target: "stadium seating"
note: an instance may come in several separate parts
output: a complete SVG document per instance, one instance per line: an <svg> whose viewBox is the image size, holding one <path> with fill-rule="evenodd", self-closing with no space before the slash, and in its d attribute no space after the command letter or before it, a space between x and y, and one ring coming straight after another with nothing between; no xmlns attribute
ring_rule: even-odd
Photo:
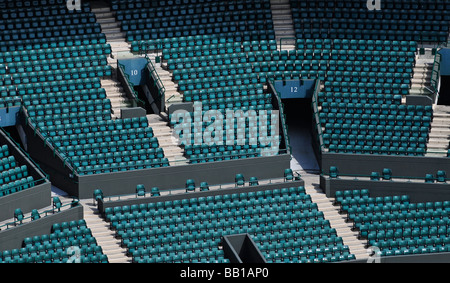
<svg viewBox="0 0 450 283"><path fill-rule="evenodd" d="M179 195L167 194L166 181L150 180L164 178L168 182L180 176L165 174L172 171L187 173L191 168L204 168L208 174L207 162L227 161L216 165L230 171L234 162L228 161L284 153L279 144L285 145L290 154L288 136L272 136L274 129L285 122L271 119L285 117L275 113L288 101L274 95L266 83L276 80L318 80L317 100L312 103L320 127L322 154L377 155L369 179L380 185L388 183L392 193L401 191L395 182L396 165L379 160L426 160L433 113L433 106L408 105L404 102L416 80L417 54L424 54L425 46L438 46L448 41L450 2L441 0L383 0L381 11L371 11L365 1L288 0L295 36L292 50L281 50L281 34L287 31L274 23L281 17L272 15L272 5L287 6L272 0L108 0L94 3L94 1L82 1L81 10L69 11L66 0L0 0L0 108L21 107L19 115L30 127L16 128L23 144L25 135L34 131L33 141L40 138L46 143L42 154L53 151L52 159L39 156L59 184L69 181L71 186L88 186L95 205L110 200L110 192L104 194L94 174L117 173L98 177L130 182L125 188L135 193L136 204L105 208L104 219L133 263L229 263L222 245L223 235L248 234L268 263L322 263L366 260L352 237L345 234L346 225L340 225L339 235L303 186L289 186L288 182L301 179L295 169L280 170L279 179L283 179L287 186L281 189L260 189L266 179L252 174L241 174L244 170L236 170L228 190L221 184L201 182L200 178L183 179ZM216 132L209 137L202 134L212 128L210 123L179 121L169 123L192 132L180 147L187 160L180 168L154 169L147 180L143 172L124 174L125 171L159 168L171 165L146 116L117 119L104 80L114 77L115 68L110 66L119 49L128 44L135 55L153 54L146 56L169 72L185 106L190 103L201 103L191 114L203 117L208 110L224 115L229 110L255 111L256 114L267 114L268 124L239 117L230 125L224 124L223 132ZM334 220L352 223L365 247L378 247L383 257L449 252L448 212L450 201L412 202L407 195L371 197L368 189L336 191L335 202L341 215ZM0 251L0 263L108 263L108 258L84 220L54 223L49 234L25 237L21 248ZM11 194L31 188L39 182L31 176L26 165L19 164L5 145L0 146L0 197L7 202ZM341 174L336 166L329 167L329 179L319 185L359 181L338 161ZM424 186L446 186L446 169L428 173L418 181ZM13 228L26 230L22 205L15 206ZM62 204L53 187L49 213L62 211ZM34 208L29 214L36 226L44 214ZM90 9L110 4L112 18L99 17L107 9ZM116 34L108 37L102 32L117 23ZM233 130L234 143L228 143L227 130ZM54 157L63 160L63 169L53 164ZM42 145L29 144L30 150L39 150ZM111 189L121 197L119 185ZM246 128L237 127L243 118ZM119 45L115 38L125 38ZM220 185L220 191L209 186ZM255 137L249 129L257 129ZM252 160L235 163L250 164Z"/></svg>
<svg viewBox="0 0 450 283"><path fill-rule="evenodd" d="M31 188L35 185L36 181L32 176L28 175L28 170L27 166L23 164L21 165L17 162L14 156L10 152L7 145L2 145L0 148L0 196L5 196L20 191Z"/></svg>
<svg viewBox="0 0 450 283"><path fill-rule="evenodd" d="M297 38L315 39L320 38L329 38L397 40L403 40L421 42L447 42L450 16L444 12L450 8L449 3L429 0L419 3L415 1L382 1L381 9L375 13L367 8L366 1L308 1L290 0L293 19Z"/></svg>
<svg viewBox="0 0 450 283"><path fill-rule="evenodd" d="M90 229L87 227L84 219L77 221L73 221L53 224L51 233L39 236L28 237L23 240L22 248L7 250L0 253L0 263L66 263L70 262L89 263L107 263L109 258L103 253L102 249L97 243L95 238L92 234Z"/></svg>
<svg viewBox="0 0 450 283"><path fill-rule="evenodd" d="M111 113L111 104L101 84L101 78L111 77L112 69L107 60L112 51L106 40L94 13L91 12L89 3L83 4L81 13L67 13L66 4L62 2L54 6L35 7L27 11L19 7L10 8L3 13L3 19L0 23L8 27L8 32L2 35L2 42L8 43L0 54L0 62L6 66L1 76L2 97L8 97L8 104L18 105L15 99L21 98L26 109L30 122L36 126L46 140L54 145L64 161L69 163L78 174L94 174L168 166L168 161L163 152L146 119L112 120ZM13 22L5 20L12 15L19 15ZM121 154L112 154L124 150L129 150ZM49 15L49 7L55 8ZM117 130L110 132L111 127Z"/></svg>
<svg viewBox="0 0 450 283"><path fill-rule="evenodd" d="M215 262L224 263L229 262L224 256L224 251L220 248L222 235L245 233L250 234L268 262L335 262L354 258L335 231L305 191L303 187L287 187L282 189L264 190L253 192L231 192L227 194L203 197L194 197L177 200L107 208L105 212L105 218L135 262Z"/></svg>
<svg viewBox="0 0 450 283"><path fill-rule="evenodd" d="M409 255L448 252L450 239L448 236L447 228L449 224L448 213L450 202L446 201L426 202L412 203L407 195L399 195L380 197L371 197L369 191L371 190L346 190L336 192L336 200L342 211L348 215L348 219L352 221L354 226L359 233L360 237L367 240L367 246L375 246L379 248L382 256Z"/></svg>

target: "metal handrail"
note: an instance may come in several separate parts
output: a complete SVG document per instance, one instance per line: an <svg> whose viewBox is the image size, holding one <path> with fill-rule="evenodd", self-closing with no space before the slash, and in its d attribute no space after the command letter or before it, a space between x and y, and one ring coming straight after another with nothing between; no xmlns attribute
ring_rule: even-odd
<svg viewBox="0 0 450 283"><path fill-rule="evenodd" d="M277 100L278 106L280 113L279 112L280 116L281 121L280 121L283 131L283 136L285 137L286 149L287 153L291 154L292 150L292 147L290 146L290 142L287 130L287 126L286 126L284 110L283 105L281 101L281 94L273 88L274 93L273 94ZM272 86L274 86L274 80L275 79L271 78L269 80Z"/></svg>
<svg viewBox="0 0 450 283"><path fill-rule="evenodd" d="M122 198L131 199L131 197L140 198L142 197L137 195L137 193L132 193L130 194L117 195L105 196L103 199L104 202L114 201L118 201ZM291 181L285 181L283 176L278 178L258 179L258 182L268 182L268 184L274 184L279 183L275 180L279 179L281 184L282 183L289 182ZM220 183L222 184L210 185L208 186L213 187L217 187L218 185L218 190L224 189L235 188L235 183ZM178 187L180 188L176 188L165 190L164 191L164 192L168 192L169 195L172 195L174 191L175 192L186 190L186 188L184 187ZM301 178L301 174L297 172L293 172L295 177L294 180ZM147 196L147 194L151 194L151 192L147 191L149 192L145 192ZM200 187L196 185L196 189Z"/></svg>
<svg viewBox="0 0 450 283"><path fill-rule="evenodd" d="M322 128L320 120L318 116L319 112L318 107L318 95L320 88L320 80L316 80L316 83L312 98L312 100L313 118L315 122L316 131L317 131L319 145L320 151L322 151L324 146L323 143L323 135Z"/></svg>
<svg viewBox="0 0 450 283"><path fill-rule="evenodd" d="M67 162L68 166L67 166L72 172L73 173L78 173L76 167L73 163L71 159L64 159L61 157L66 155L64 153L60 151L59 147L55 145L52 138L51 137L47 137L45 133L42 129L38 124L35 119L28 115L27 111L25 106L22 106L22 110L28 123L34 128L34 135L39 135L40 137L44 142L44 144L49 144L53 149L54 154L58 154L60 158L63 162L65 165Z"/></svg>
<svg viewBox="0 0 450 283"><path fill-rule="evenodd" d="M390 178L393 179L415 180L427 181L426 180L428 179L426 177L408 176L402 176L390 175ZM351 174L345 173L343 174L339 173L338 176L339 177L364 178L369 178L373 177L372 175L360 174ZM323 176L329 176L329 174L325 173L324 172L322 169L320 175ZM433 176L435 183L439 184L440 183L445 183L436 181L436 177L434 176ZM380 181L384 180L382 174L379 175ZM445 182L450 181L450 178L444 178Z"/></svg>
<svg viewBox="0 0 450 283"><path fill-rule="evenodd" d="M437 99L439 95L439 91L438 87L440 74L440 62L441 56L437 47L434 60L432 68L431 81L430 81L432 89L431 91L432 91L435 97L435 99Z"/></svg>
<svg viewBox="0 0 450 283"><path fill-rule="evenodd" d="M149 71L151 76L153 77L155 86L157 86L159 97L159 98L164 97L165 97L165 89L164 85L161 80L158 73L157 73L156 69L151 60L148 56L149 55L145 54L145 58L147 59L147 67Z"/></svg>
<svg viewBox="0 0 450 283"><path fill-rule="evenodd" d="M0 226L0 230L3 230L4 227L6 227L6 229L10 229L10 226L16 227L18 225L23 225L21 223L17 224L18 221L14 220L13 222L6 223ZM72 201L69 203L64 204L59 208L64 208L68 206L73 207L73 206L78 204L79 203L79 199L73 197ZM40 216L41 214L45 214L45 216L48 216L48 214L52 214L51 215L55 214L55 212L53 208L51 209L45 210L41 212L39 212ZM27 217L24 217L21 221L27 220L30 219L33 221L31 218L33 217L31 215Z"/></svg>

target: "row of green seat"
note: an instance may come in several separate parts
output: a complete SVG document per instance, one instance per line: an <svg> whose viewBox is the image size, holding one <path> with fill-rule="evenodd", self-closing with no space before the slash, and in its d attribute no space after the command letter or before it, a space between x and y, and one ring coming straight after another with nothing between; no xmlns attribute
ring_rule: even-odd
<svg viewBox="0 0 450 283"><path fill-rule="evenodd" d="M335 120L329 120L329 123L325 124L324 130L323 131L324 135L336 134L357 135L374 135L378 134L387 138L398 137L418 137L427 138L429 133L429 127L407 126L402 126L366 124L362 124L352 123L354 121L349 121L341 119L337 119Z"/></svg>
<svg viewBox="0 0 450 283"><path fill-rule="evenodd" d="M343 50L378 51L392 51L415 52L417 51L417 42L413 41L404 41L372 40L339 39L296 39L296 49L316 50L327 49Z"/></svg>
<svg viewBox="0 0 450 283"><path fill-rule="evenodd" d="M0 27L4 30L15 30L33 28L40 28L57 26L66 25L75 25L82 24L95 23L96 21L95 15L92 13L74 13L70 14L53 16L48 16L38 17L44 21L36 21L36 18L32 17L20 18L14 18L6 20L0 20Z"/></svg>
<svg viewBox="0 0 450 283"><path fill-rule="evenodd" d="M106 92L103 88L98 89L93 89L77 91L70 91L51 93L46 93L27 95L22 95L23 104L27 107L33 105L37 106L41 104L43 105L48 104L77 102L91 100L102 100L107 99ZM0 90L1 93L1 87Z"/></svg>
<svg viewBox="0 0 450 283"><path fill-rule="evenodd" d="M347 81L339 82L325 81L323 90L326 92L359 92L364 93L387 94L394 94L407 95L409 94L410 86L409 84L387 83L375 83L367 82L369 83L359 82L345 82Z"/></svg>
<svg viewBox="0 0 450 283"><path fill-rule="evenodd" d="M429 31L421 34L416 31L391 31L387 34L381 34L377 31L371 30L360 30L338 29L310 29L302 28L303 33L297 33L296 36L298 38L313 39L320 38L325 38L329 36L333 38L350 39L364 39L387 40L407 40L421 42L440 42L444 41L448 33L444 31Z"/></svg>
<svg viewBox="0 0 450 283"><path fill-rule="evenodd" d="M30 61L46 60L59 59L64 58L68 60L74 57L80 57L100 55L109 55L111 52L111 46L108 44L93 44L89 45L60 47L48 49L38 49L8 52L4 52L0 54L0 63L24 62L23 64Z"/></svg>
<svg viewBox="0 0 450 283"><path fill-rule="evenodd" d="M42 28L32 28L26 29L26 28L15 30L8 31L4 31L0 37L1 41L9 41L24 40L46 38L53 37L69 36L82 35L86 35L94 33L101 33L101 26L97 23L93 24L87 24L63 26L57 26Z"/></svg>
<svg viewBox="0 0 450 283"><path fill-rule="evenodd" d="M1 0L0 2L1 8L7 9L22 8L31 8L42 5L40 6L56 5L64 3L64 0L52 0L46 1L48 0L42 0L32 1L28 0L11 2L5 0Z"/></svg>
<svg viewBox="0 0 450 283"><path fill-rule="evenodd" d="M342 60L338 58L336 60L331 58L330 52L326 53L318 53L315 60L312 52L310 58L305 58L303 51L293 50L289 52L285 51L267 51L245 52L226 54L211 55L186 58L182 58L168 59L167 65L170 70L217 66L235 64L246 64L250 63L261 68L269 68L277 66L291 66L294 71L299 65L301 71L304 66L325 66L325 70L338 70L343 71L362 70L367 72L393 68L395 69L404 68L400 71L405 71L413 68L414 59L415 54L412 52L404 53L401 57L383 56L381 52L370 53L368 57L361 56L352 58L348 57L350 53L343 51L346 57ZM392 52L398 54L398 52Z"/></svg>
<svg viewBox="0 0 450 283"><path fill-rule="evenodd" d="M104 111L111 110L111 104L109 99L102 99L104 100L97 99L99 100L80 101L67 103L66 101L65 103L50 105L52 104L42 105L31 105L27 108L27 112L29 116L33 117L38 116L42 117L50 115L61 115L81 112L92 113L99 111L103 112Z"/></svg>
<svg viewBox="0 0 450 283"><path fill-rule="evenodd" d="M241 38L246 41L253 40L275 40L275 35L273 29L269 30L266 26L271 27L272 23L267 23L260 26L252 25L245 25L243 26L237 23L232 23L228 24L220 23L221 24L199 25L194 28L190 26L186 26L171 28L159 28L148 30L128 31L126 34L126 40L129 42L162 38L183 37L208 34L221 34L224 36L231 34Z"/></svg>
<svg viewBox="0 0 450 283"><path fill-rule="evenodd" d="M205 89L197 90L188 90L183 93L183 97L184 101L205 101L209 99L216 99L234 97L258 95L263 95L264 91L263 84L253 84L251 85L246 85L230 87L218 88Z"/></svg>
<svg viewBox="0 0 450 283"><path fill-rule="evenodd" d="M231 43L244 41L244 42L249 40L242 40L238 34L227 33L229 34L209 34L190 36L184 36L169 38L159 38L146 40L136 41L131 42L131 48L132 52L137 52L159 50L165 50L173 48L180 48L191 47L207 45L216 44L216 45L221 44Z"/></svg>
<svg viewBox="0 0 450 283"><path fill-rule="evenodd" d="M68 80L62 80L50 82L46 82L30 84L23 84L15 86L17 94L20 96L38 94L55 92L62 92L69 91L97 89L101 88L101 82L99 77L95 77L93 78L76 79Z"/></svg>
<svg viewBox="0 0 450 283"><path fill-rule="evenodd" d="M147 169L154 168L166 167L170 166L167 158L163 158L147 157L152 159L140 160L131 160L127 162L124 161L119 163L118 162L108 163L103 163L103 160L97 164L98 163L92 163L93 165L81 166L81 165L76 168L77 173L80 175L91 175L96 174L111 173L127 171ZM73 162L75 164L77 163Z"/></svg>
<svg viewBox="0 0 450 283"><path fill-rule="evenodd" d="M0 52L8 52L28 50L30 51L36 49L50 49L66 47L79 46L85 45L106 44L106 36L103 34L83 34L85 35L66 36L43 38L29 39L25 40L5 41L0 42Z"/></svg>
<svg viewBox="0 0 450 283"><path fill-rule="evenodd" d="M128 151L144 149L150 149L152 148L157 149L159 145L158 139L155 137L138 139L130 139L128 135L108 135L100 136L92 134L92 135L87 134L82 137L75 137L78 135L73 135L57 136L62 138L60 139L69 141L69 146L61 145L59 149L68 151L68 156L74 156L80 151L75 151L75 147L79 145L81 146L89 144L93 147L95 143L103 146L101 147L106 147L112 152L124 150ZM55 145L60 145L56 140ZM69 140L69 137L74 139Z"/></svg>
<svg viewBox="0 0 450 283"><path fill-rule="evenodd" d="M368 13L367 7L361 8L344 7L324 8L319 11L317 8L304 8L302 11L294 7L292 9L295 14L294 22L300 22L301 17L297 17L302 15L303 19L316 20L324 18L336 20L336 21L350 19L354 21L365 20L374 22L387 21L385 22L394 21L406 21L410 20L420 24L423 21L435 21L448 20L449 16L444 13L440 10L427 10L427 13L419 13L416 6L416 9L402 10L396 8L384 9L383 13L374 14Z"/></svg>
<svg viewBox="0 0 450 283"><path fill-rule="evenodd" d="M14 19L19 18L23 19L30 18L38 19L42 17L57 16L59 15L64 16L70 16L72 13L69 12L67 8L67 1L66 3L57 5L41 6L38 5L31 8L23 7L18 7L14 8L8 7L2 7L3 11L1 15L2 19ZM88 3L82 3L80 12L85 13L90 13L91 9ZM17 0L13 2L18 2Z"/></svg>
<svg viewBox="0 0 450 283"><path fill-rule="evenodd" d="M51 64L51 62L43 64L38 67L32 67L30 64L30 69L40 69L40 71L36 71L26 70L26 68L14 69L15 73L10 76L12 81L15 85L42 82L51 82L61 80L74 80L84 78L109 77L112 73L112 66L107 65L107 61L102 59L98 60L87 58L80 62L64 62Z"/></svg>
<svg viewBox="0 0 450 283"><path fill-rule="evenodd" d="M111 119L111 109L101 110L84 112L70 113L56 114L43 116L39 116L31 117L31 121L39 127L50 126L54 125L54 126L65 123L77 123L94 122Z"/></svg>
<svg viewBox="0 0 450 283"><path fill-rule="evenodd" d="M157 28L180 27L187 25L192 26L196 26L214 24L226 24L232 22L237 22L241 24L256 25L273 24L271 10L267 9L265 10L252 11L250 10L244 11L222 12L211 14L189 15L183 15L168 17L159 17L155 18L146 16L147 17L121 21L121 28L123 31L157 29ZM136 17L140 15L139 12L133 16Z"/></svg>
<svg viewBox="0 0 450 283"><path fill-rule="evenodd" d="M248 52L265 51L270 50L274 51L277 49L277 45L276 41L272 40L267 41L263 40L264 41L255 41L233 42L214 44L192 46L164 49L162 52L162 58L166 60L171 59L184 58L188 58L196 56L205 56L223 54L233 53Z"/></svg>
<svg viewBox="0 0 450 283"><path fill-rule="evenodd" d="M53 137L61 136L60 140L64 146L67 146L69 141L62 137L68 135L78 135L87 134L91 133L95 136L104 136L120 134L121 135L128 135L133 137L142 138L146 137L149 138L153 137L153 129L148 126L148 120L141 117L136 117L134 118L129 118L110 120L104 120L93 123L85 122L87 123L64 124L60 124L46 128L42 127L41 129Z"/></svg>
<svg viewBox="0 0 450 283"><path fill-rule="evenodd" d="M367 9L366 3L356 0L343 1L331 2L323 0L317 0L305 2L297 0L289 0L296 7L304 9L310 8L314 8L327 9L325 8L341 9L362 8ZM387 1L383 3L383 7L389 11L396 8L399 12L403 10L409 11L411 9L417 9L421 7L425 10L437 10L444 9L447 7L445 2L438 2L434 0L425 0L420 3L410 0L404 0L400 1ZM372 17L377 17L383 15L372 15Z"/></svg>
<svg viewBox="0 0 450 283"><path fill-rule="evenodd" d="M355 104L359 103L367 105L376 104L382 105L382 107L389 107L390 104L396 105L400 105L402 101L401 95L384 94L364 93L359 93L337 92L318 92L318 103L321 104L325 102L332 103L330 102L341 103L351 103Z"/></svg>
<svg viewBox="0 0 450 283"><path fill-rule="evenodd" d="M243 1L227 1L226 3L214 0L206 1L201 1L191 0L178 3L173 1L159 1L155 3L151 2L143 1L117 0L111 0L111 8L118 13L131 14L136 10L144 10L153 8L154 9L158 8L160 12L159 16L176 13L191 13L215 12L223 10L221 9L232 10L245 10L249 9L256 10L270 8L270 2L266 0L260 1L249 0Z"/></svg>
<svg viewBox="0 0 450 283"><path fill-rule="evenodd" d="M321 103L322 112L323 114L332 112L335 113L358 114L373 114L392 115L428 117L431 120L433 116L433 110L431 105L423 106L425 105L417 105L395 104L376 104L348 103L326 102Z"/></svg>

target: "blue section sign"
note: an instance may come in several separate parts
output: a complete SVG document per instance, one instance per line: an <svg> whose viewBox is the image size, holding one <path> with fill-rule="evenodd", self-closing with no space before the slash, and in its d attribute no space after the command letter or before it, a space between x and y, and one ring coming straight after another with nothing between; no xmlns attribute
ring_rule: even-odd
<svg viewBox="0 0 450 283"><path fill-rule="evenodd" d="M118 64L123 65L125 72L129 77L131 83L135 86L145 84L144 75L143 77L145 66L146 68L147 60L146 58L123 58L125 59L120 59L118 60Z"/></svg>
<svg viewBox="0 0 450 283"><path fill-rule="evenodd" d="M443 48L438 52L441 54L440 71L440 75L443 76L450 76L450 48Z"/></svg>
<svg viewBox="0 0 450 283"><path fill-rule="evenodd" d="M0 127L4 127L13 126L17 124L18 118L18 114L20 110L20 106L13 106L15 107L4 108L0 108Z"/></svg>
<svg viewBox="0 0 450 283"><path fill-rule="evenodd" d="M274 82L274 86L275 90L279 92L281 96L281 99L304 98L311 98L313 94L315 85L315 80L279 80Z"/></svg>

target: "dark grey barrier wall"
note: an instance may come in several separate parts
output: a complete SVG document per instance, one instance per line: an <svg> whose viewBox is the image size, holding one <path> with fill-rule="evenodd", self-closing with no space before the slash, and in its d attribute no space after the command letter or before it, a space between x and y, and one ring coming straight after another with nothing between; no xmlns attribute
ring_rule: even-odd
<svg viewBox="0 0 450 283"><path fill-rule="evenodd" d="M442 157L407 156L393 156L381 155L359 154L343 154L323 152L322 155L322 173L328 175L329 173L330 166L336 166L340 174L347 175L358 175L369 176L373 172L377 172L381 173L384 168L391 168L393 176L404 177L420 177L424 178L427 174L431 174L435 175L438 170L443 170L450 174L450 158Z"/></svg>
<svg viewBox="0 0 450 283"><path fill-rule="evenodd" d="M51 184L47 182L28 189L17 192L11 194L6 196L0 197L0 221L2 221L13 218L15 209L20 208L24 214L30 212L34 209L40 209L51 205Z"/></svg>
<svg viewBox="0 0 450 283"><path fill-rule="evenodd" d="M397 180L391 181L385 180L375 181L359 179L336 179L325 176L320 176L320 185L328 197L334 197L336 192L340 190L367 189L372 197L402 195L408 195L411 202L430 202L450 200L450 183L423 183L415 181L413 182L405 180Z"/></svg>
<svg viewBox="0 0 450 283"><path fill-rule="evenodd" d="M120 110L122 119L138 117L146 116L146 110L140 107L134 107L130 108L121 108Z"/></svg>
<svg viewBox="0 0 450 283"><path fill-rule="evenodd" d="M229 258L231 263L257 263L255 264L267 263L265 258L262 254L257 246L249 234L238 234L236 235L228 235L224 236L222 241L224 252L225 257Z"/></svg>
<svg viewBox="0 0 450 283"><path fill-rule="evenodd" d="M13 218L15 208L21 208L23 213L27 213L34 209L39 209L50 205L51 201L51 185L44 174L32 162L6 134L2 129L0 132L0 144L9 146L8 147L10 155L13 155L16 161L20 165L26 165L28 174L34 178L36 186L28 189L11 194L6 196L0 197L0 221L7 220L5 219Z"/></svg>
<svg viewBox="0 0 450 283"><path fill-rule="evenodd" d="M186 180L192 179L196 182L196 186L199 186L201 182L207 182L209 185L235 183L235 175L239 173L244 175L247 181L251 177L256 177L259 179L264 179L279 178L284 176L284 170L290 167L290 155L286 155L241 159L225 161L194 164L127 171L121 172L79 176L78 181L78 197L82 199L85 198L92 198L94 190L99 189L103 191L104 196L127 194L135 193L137 184L143 184L148 192L153 187L157 187L161 190L166 190L176 188L185 188Z"/></svg>
<svg viewBox="0 0 450 283"><path fill-rule="evenodd" d="M428 106L433 104L433 100L429 97L424 95L407 95L406 98L406 105L419 105Z"/></svg>
<svg viewBox="0 0 450 283"><path fill-rule="evenodd" d="M304 186L304 180L299 180L297 181L293 181L254 186L249 186L232 188L220 189L205 191L192 192L183 194L166 195L154 197L138 197L131 199L117 200L111 201L105 200L99 200L98 205L99 212L103 215L106 208L120 206L137 204L137 205L141 204L161 202L178 200L211 196L221 195L228 194L232 193L253 192L264 190L269 190L285 188L294 187Z"/></svg>
<svg viewBox="0 0 450 283"><path fill-rule="evenodd" d="M52 183L72 196L82 199L92 197L94 189L102 189L105 196L112 195L129 194L134 193L138 184L143 184L149 189L156 186L162 189L183 188L187 179L194 179L197 185L204 181L210 184L234 183L235 174L242 173L245 178L256 177L260 179L284 177L284 169L290 168L291 155L283 154L275 156L241 159L225 161L156 168L110 173L77 176L62 160L51 145L47 145L39 133L35 133L34 129L30 124L26 124L24 128L27 138L28 152L50 176Z"/></svg>
<svg viewBox="0 0 450 283"><path fill-rule="evenodd" d="M36 132L32 125L26 123L23 127L26 135L27 143L27 150L30 155L49 176L52 184L68 193L71 196L78 197L78 191L77 176L70 167L66 166L65 164L53 147L45 142L39 132Z"/></svg>
<svg viewBox="0 0 450 283"><path fill-rule="evenodd" d="M174 113L175 111L180 110L184 110L188 112L193 112L194 110L193 103L191 102L184 102L182 103L175 103L170 105L167 110L168 115L170 115Z"/></svg>
<svg viewBox="0 0 450 283"><path fill-rule="evenodd" d="M74 220L78 220L83 219L83 208L81 204L76 206L45 217L41 217L41 218L6 230L0 231L0 251L6 250L17 249L22 247L23 240L27 237L37 236L51 233L51 228L53 224L65 222Z"/></svg>

